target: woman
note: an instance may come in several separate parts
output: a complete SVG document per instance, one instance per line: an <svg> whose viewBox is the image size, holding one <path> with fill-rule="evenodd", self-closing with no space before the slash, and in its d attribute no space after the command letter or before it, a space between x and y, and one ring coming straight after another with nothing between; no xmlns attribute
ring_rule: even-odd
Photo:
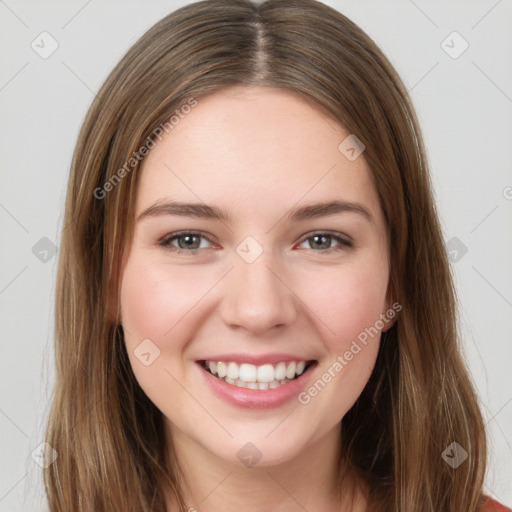
<svg viewBox="0 0 512 512"><path fill-rule="evenodd" d="M486 455L485 432L477 398L460 354L456 328L454 291L432 194L421 136L407 93L395 71L370 38L341 14L313 0L271 0L257 5L244 0L214 0L185 6L157 23L129 50L102 86L83 124L73 159L60 252L56 315L57 386L46 439L60 455L44 473L51 511L171 511L264 510L469 512L500 510L500 505L482 495Z"/></svg>

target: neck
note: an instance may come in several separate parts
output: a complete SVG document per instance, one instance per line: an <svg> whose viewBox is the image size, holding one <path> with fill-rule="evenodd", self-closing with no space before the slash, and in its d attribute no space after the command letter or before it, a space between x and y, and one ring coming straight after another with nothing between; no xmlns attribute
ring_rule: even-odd
<svg viewBox="0 0 512 512"><path fill-rule="evenodd" d="M277 512L291 512L309 510L317 512L364 512L363 498L359 491L348 485L349 477L343 489L339 489L339 485L336 479L338 473L340 442L340 430L338 425L319 440L308 446L291 460L275 465L263 467L258 466L248 467L232 464L214 455L175 428L169 429L174 449L183 477L183 493L188 510L200 512L216 512L220 510L224 512L258 512L262 510L270 510ZM175 512L171 500L170 495L167 500L167 510ZM350 499L353 490L354 500Z"/></svg>

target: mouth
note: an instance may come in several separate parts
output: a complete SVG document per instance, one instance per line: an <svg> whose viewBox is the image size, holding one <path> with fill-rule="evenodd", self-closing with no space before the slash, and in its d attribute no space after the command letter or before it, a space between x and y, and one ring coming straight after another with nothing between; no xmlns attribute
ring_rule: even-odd
<svg viewBox="0 0 512 512"><path fill-rule="evenodd" d="M241 388L255 390L269 390L278 388L298 379L312 369L317 364L317 360L301 361L289 361L272 364L255 365L247 363L243 363L239 364L231 361L221 361L199 360L198 363L204 370L217 379L236 387Z"/></svg>

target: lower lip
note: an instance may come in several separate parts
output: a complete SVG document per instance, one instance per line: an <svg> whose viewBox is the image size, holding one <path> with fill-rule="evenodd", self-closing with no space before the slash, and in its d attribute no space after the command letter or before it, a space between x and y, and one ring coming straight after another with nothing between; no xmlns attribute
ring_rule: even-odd
<svg viewBox="0 0 512 512"><path fill-rule="evenodd" d="M258 390L243 388L230 384L214 376L210 373L198 362L197 364L207 384L217 396L231 404L239 407L257 409L264 409L277 407L289 401L300 393L305 387L309 379L313 369L317 363L313 363L297 378L287 383L272 389Z"/></svg>

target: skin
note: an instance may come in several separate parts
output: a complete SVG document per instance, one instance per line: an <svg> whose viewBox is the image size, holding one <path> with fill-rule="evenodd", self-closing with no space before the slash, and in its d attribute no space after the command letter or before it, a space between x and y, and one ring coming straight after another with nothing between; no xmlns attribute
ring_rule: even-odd
<svg viewBox="0 0 512 512"><path fill-rule="evenodd" d="M349 348L353 340L390 308L387 292L389 273L389 250L384 217L364 154L351 162L337 148L350 133L316 107L292 93L265 87L233 87L198 99L198 105L152 149L143 162L136 203L136 216L158 201L202 202L220 208L232 216L231 222L171 215L147 216L138 221L122 276L121 313L127 348L133 371L143 390L165 417L168 438L173 443L187 480L186 504L200 511L299 511L365 510L365 494L357 493L354 505L336 502L335 471L340 443L339 423L365 387L377 357L380 332L306 405L294 399L281 406L263 410L240 408L220 400L202 381L195 361L207 355L225 352L255 353L284 352L319 361L308 380L312 384ZM292 208L337 198L361 204L372 216L371 222L359 213L347 212L292 222L284 217ZM180 254L159 245L159 239L181 230L201 230L213 241L198 238L196 253ZM264 252L250 265L235 250L247 236L255 237ZM147 367L133 353L143 339L151 339L161 354ZM245 468L236 454L247 442L255 444L262 456L255 467ZM311 235L339 233L353 241L353 247L342 246L335 238L315 241ZM173 240L173 247L189 250L183 238ZM341 249L326 253L333 246Z"/></svg>

